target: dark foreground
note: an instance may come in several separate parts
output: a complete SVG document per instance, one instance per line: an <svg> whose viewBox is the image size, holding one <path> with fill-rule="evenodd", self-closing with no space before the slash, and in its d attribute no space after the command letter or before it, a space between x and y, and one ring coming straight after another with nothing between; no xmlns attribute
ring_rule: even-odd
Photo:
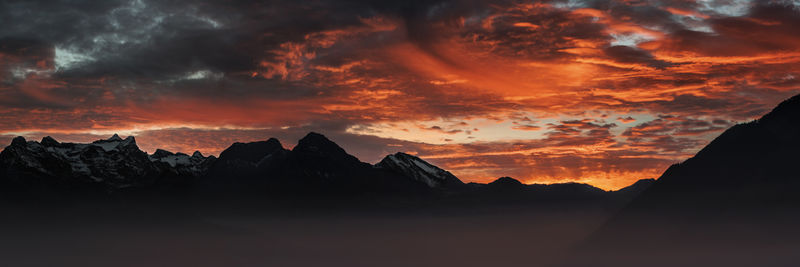
<svg viewBox="0 0 800 267"><path fill-rule="evenodd" d="M800 219L790 210L768 211L757 213L673 214L639 213L635 216L600 205L575 204L565 203L547 206L446 203L430 200L402 201L370 198L332 199L282 198L278 199L218 199L214 200L130 199L20 203L3 203L0 248L4 266L561 266L797 266L800 248Z"/></svg>
<svg viewBox="0 0 800 267"><path fill-rule="evenodd" d="M800 215L794 210L767 210L747 213L677 214L656 214L616 217L591 235L581 244L572 249L570 257L563 260L560 266L647 266L658 267L681 266L723 266L727 267L740 266L798 266L800 262Z"/></svg>
<svg viewBox="0 0 800 267"><path fill-rule="evenodd" d="M0 245L4 266L548 266L561 260L572 246L580 242L607 219L610 212L602 208L577 208L564 206L557 208L536 208L481 206L453 208L439 207L422 207L423 203L355 204L364 200L336 201L299 201L295 199L265 203L190 203L175 204L163 201L144 203L62 203L45 206L41 203L4 206Z"/></svg>

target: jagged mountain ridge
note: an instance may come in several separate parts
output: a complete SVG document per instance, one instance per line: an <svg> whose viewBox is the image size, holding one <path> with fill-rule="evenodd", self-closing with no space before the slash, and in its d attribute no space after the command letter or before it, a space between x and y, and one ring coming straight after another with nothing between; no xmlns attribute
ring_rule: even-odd
<svg viewBox="0 0 800 267"><path fill-rule="evenodd" d="M80 188L109 192L125 190L170 189L189 187L200 188L205 190L238 192L243 190L258 192L287 190L332 190L346 192L403 192L464 191L469 187L474 189L485 185L472 184L468 186L451 173L414 156L403 153L388 155L380 162L374 165L362 162L322 135L312 132L301 139L293 150L286 149L275 137L264 141L245 143L234 143L217 157L206 157L198 152L191 155L158 149L151 155L140 150L132 136L123 139L116 134L108 139L85 144L61 143L50 137L43 138L41 142L28 141L21 137L15 138L9 146L0 153L0 181L6 189L21 186L29 188L68 189ZM573 184L577 186L589 188L585 192L605 192L589 185ZM537 191L547 191L554 186ZM485 188L493 188L491 183Z"/></svg>
<svg viewBox="0 0 800 267"><path fill-rule="evenodd" d="M247 143L236 143L221 153L219 158L211 167L203 180L204 188L215 191L231 190L236 191L327 191L350 192L373 192L404 191L415 192L427 190L424 186L399 174L389 172L360 161L335 143L320 134L312 132L302 138L292 150L284 149L277 139Z"/></svg>
<svg viewBox="0 0 800 267"><path fill-rule="evenodd" d="M162 150L157 151L154 155L149 155L138 148L134 137L121 138L116 134L109 139L95 141L89 144L61 143L50 137L45 137L39 142L25 140L22 136L13 139L11 144L0 153L0 181L9 187L16 185L24 188L40 190L56 190L60 189L110 191L156 186L165 187L185 183L183 180L202 175L213 157L203 157L199 152L192 156L184 154L175 154Z"/></svg>

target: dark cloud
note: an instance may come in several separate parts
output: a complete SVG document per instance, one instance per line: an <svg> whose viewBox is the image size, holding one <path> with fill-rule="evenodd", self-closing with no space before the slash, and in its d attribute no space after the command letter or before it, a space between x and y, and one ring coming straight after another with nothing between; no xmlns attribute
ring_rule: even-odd
<svg viewBox="0 0 800 267"><path fill-rule="evenodd" d="M668 67L673 66L675 64L666 61L655 59L649 52L639 49L628 46L618 46L613 46L607 47L604 51L608 56L612 58L618 62L627 63L637 63L645 65L659 69L664 69Z"/></svg>
<svg viewBox="0 0 800 267"><path fill-rule="evenodd" d="M659 115L658 119L652 120L627 129L621 135L628 141L630 146L643 147L667 153L690 153L697 147L706 143L703 139L695 138L699 136L714 135L731 126L731 122L719 119L705 120L667 115Z"/></svg>

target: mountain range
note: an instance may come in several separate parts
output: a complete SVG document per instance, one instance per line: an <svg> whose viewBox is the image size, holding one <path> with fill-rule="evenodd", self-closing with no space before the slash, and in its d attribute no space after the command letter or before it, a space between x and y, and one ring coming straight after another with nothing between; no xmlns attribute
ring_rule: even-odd
<svg viewBox="0 0 800 267"><path fill-rule="evenodd" d="M415 156L400 152L389 155L375 165L362 162L325 136L313 132L300 139L293 149L285 149L278 139L246 143L235 143L215 157L195 152L191 155L158 149L151 155L139 149L133 136L124 139L115 134L111 138L86 144L62 143L46 136L39 142L17 137L0 153L0 189L8 194L56 194L95 195L131 193L167 194L174 192L267 195L293 194L302 193L351 195L356 194L438 196L454 196L481 199L506 199L565 200L611 198L630 198L645 188L652 180L643 180L632 186L618 191L607 191L585 184L572 183L545 185L527 185L509 177L502 177L488 184L464 183L453 174Z"/></svg>

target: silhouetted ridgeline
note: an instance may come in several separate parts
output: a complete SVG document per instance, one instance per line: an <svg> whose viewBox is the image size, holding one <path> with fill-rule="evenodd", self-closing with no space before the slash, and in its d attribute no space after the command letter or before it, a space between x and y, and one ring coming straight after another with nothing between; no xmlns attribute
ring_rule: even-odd
<svg viewBox="0 0 800 267"><path fill-rule="evenodd" d="M151 155L139 150L133 136L123 139L116 135L106 140L100 140L87 144L61 143L49 137L43 138L41 142L29 141L17 136L0 154L0 186L6 195L29 196L71 195L75 196L134 195L177 195L196 194L265 196L295 195L302 194L351 196L356 195L446 198L461 201L483 202L528 200L533 201L554 201L619 202L632 197L645 188L649 180L645 180L629 188L614 192L609 192L584 184L525 185L511 178L505 177L488 184L464 183L452 174L417 157L403 153L389 155L375 165L362 162L322 135L312 132L302 138L292 150L285 149L277 139L247 143L235 143L221 153L219 158L203 156L199 151L191 155L158 150Z"/></svg>
<svg viewBox="0 0 800 267"><path fill-rule="evenodd" d="M699 212L717 211L723 209L740 209L748 208L761 210L765 207L777 208L786 207L792 208L796 207L800 198L798 191L800 184L800 170L797 165L800 161L800 94L779 104L774 110L755 121L731 127L691 158L682 163L671 166L646 193L637 198L631 205L630 210L676 209L681 211L692 210Z"/></svg>
<svg viewBox="0 0 800 267"><path fill-rule="evenodd" d="M682 163L671 166L656 182L637 197L593 236L584 249L585 257L575 266L584 266L589 263L596 266L796 266L800 255L800 207L800 95L787 99L759 120L731 127L694 156Z"/></svg>

